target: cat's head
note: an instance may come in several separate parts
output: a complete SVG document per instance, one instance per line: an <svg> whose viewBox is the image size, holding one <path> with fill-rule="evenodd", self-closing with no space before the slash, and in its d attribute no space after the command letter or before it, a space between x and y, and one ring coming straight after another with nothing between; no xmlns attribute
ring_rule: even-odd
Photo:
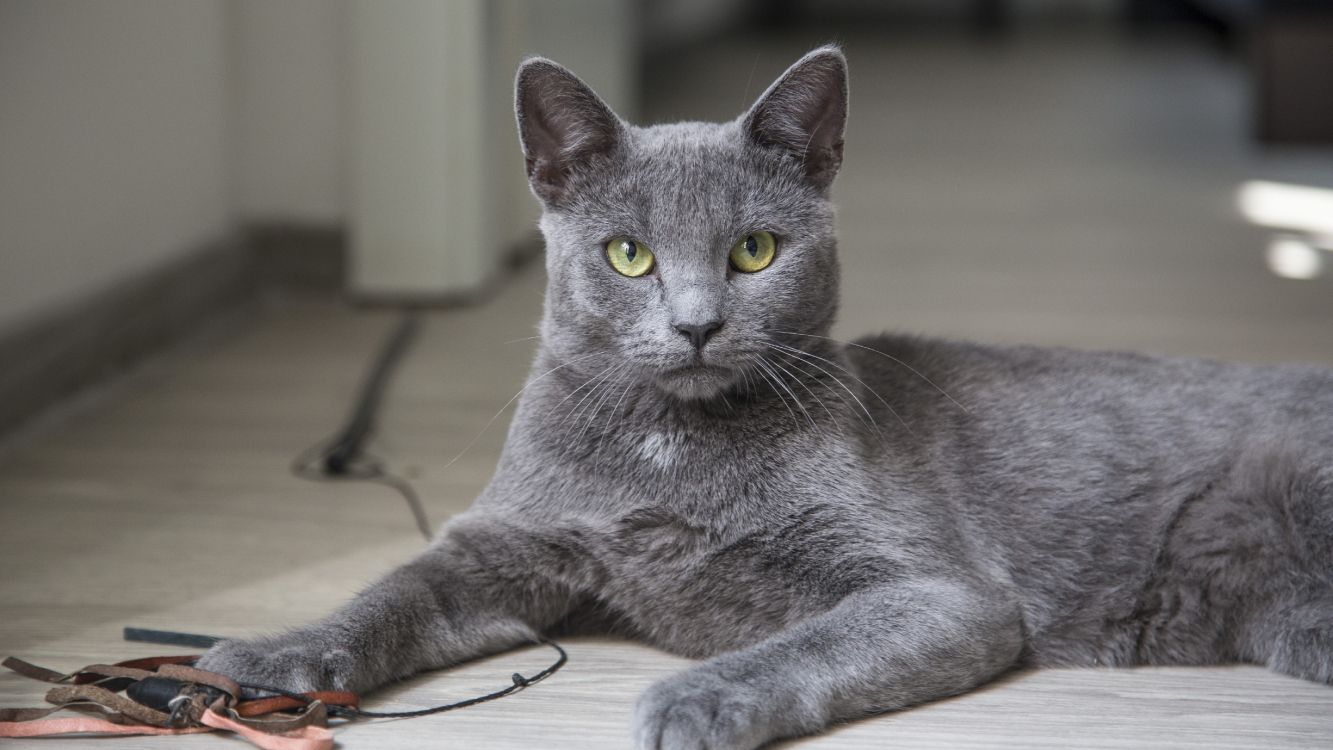
<svg viewBox="0 0 1333 750"><path fill-rule="evenodd" d="M545 208L541 223L547 246L548 288L542 331L546 346L578 372L628 374L684 399L710 398L740 383L785 332L825 335L838 308L838 270L829 189L841 162L847 95L845 58L836 47L822 47L793 64L742 116L728 123L680 123L641 128L625 123L570 71L546 59L530 59L521 66L516 81L517 117L531 187Z"/></svg>

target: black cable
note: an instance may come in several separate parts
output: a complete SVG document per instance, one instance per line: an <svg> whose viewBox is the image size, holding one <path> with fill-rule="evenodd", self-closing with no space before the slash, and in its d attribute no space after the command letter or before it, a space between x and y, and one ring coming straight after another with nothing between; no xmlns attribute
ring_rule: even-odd
<svg viewBox="0 0 1333 750"><path fill-rule="evenodd" d="M420 320L417 313L409 311L404 314L373 362L359 393L353 412L342 429L333 436L306 449L292 462L291 471L295 476L314 481L367 481L390 487L402 495L414 517L417 527L427 541L432 539L431 527L419 497L410 483L385 469L382 460L363 449L374 430L376 413L393 372L410 347L420 327Z"/></svg>
<svg viewBox="0 0 1333 750"><path fill-rule="evenodd" d="M516 672L511 675L511 684L505 688L480 696L452 703L417 710L397 712L374 712L351 707L330 705L326 707L328 714L332 716L352 719L357 718L413 718L441 713L486 702L504 697L543 680L555 673L566 664L568 657L564 649L553 641L543 640L539 643L550 646L558 652L558 659L552 664L531 677L526 677ZM244 683L240 686L248 690L274 694L296 699L309 706L314 700L302 694L273 687Z"/></svg>
<svg viewBox="0 0 1333 750"><path fill-rule="evenodd" d="M385 389L395 367L406 353L414 339L420 326L419 317L415 312L406 312L377 356L363 385L355 408L345 427L330 442L323 456L324 471L328 474L343 476L362 452L363 445L374 429L374 418Z"/></svg>

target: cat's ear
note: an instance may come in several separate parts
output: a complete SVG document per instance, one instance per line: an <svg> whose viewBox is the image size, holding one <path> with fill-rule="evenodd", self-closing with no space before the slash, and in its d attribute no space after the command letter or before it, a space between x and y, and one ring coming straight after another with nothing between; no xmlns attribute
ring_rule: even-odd
<svg viewBox="0 0 1333 750"><path fill-rule="evenodd" d="M759 99L743 117L742 125L747 136L762 146L780 148L801 160L808 179L823 190L831 184L841 164L848 95L846 60L839 47L828 45L808 53L788 69Z"/></svg>
<svg viewBox="0 0 1333 750"><path fill-rule="evenodd" d="M594 157L612 151L621 138L623 126L620 120L592 90L567 69L545 58L530 58L519 67L515 88L517 121L529 180L535 194L548 205L559 205L566 194L571 172Z"/></svg>

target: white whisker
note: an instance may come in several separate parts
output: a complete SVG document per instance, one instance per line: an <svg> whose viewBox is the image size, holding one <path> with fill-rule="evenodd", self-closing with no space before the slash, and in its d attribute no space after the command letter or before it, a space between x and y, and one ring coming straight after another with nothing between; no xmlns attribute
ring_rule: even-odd
<svg viewBox="0 0 1333 750"><path fill-rule="evenodd" d="M545 372L531 379L500 408L462 450L442 467L441 471L447 469L463 457L476 443L507 408L512 404L530 387L551 374L570 365L601 353L602 352L592 352L572 359Z"/></svg>
<svg viewBox="0 0 1333 750"><path fill-rule="evenodd" d="M778 384L791 396L792 400L805 416L811 427L815 427L815 422L801 403L796 395L786 384L769 361L761 355L757 361L760 366L766 370L773 376L773 380Z"/></svg>
<svg viewBox="0 0 1333 750"><path fill-rule="evenodd" d="M836 419L825 403L818 396L802 379L778 362L773 360L768 360L770 364L780 369L791 377L799 385L803 388L815 399L828 415L832 421L836 424ZM777 352L782 356L783 352ZM805 373L808 377L810 373Z"/></svg>
<svg viewBox="0 0 1333 750"><path fill-rule="evenodd" d="M633 385L633 381L631 377L627 381L620 397L612 408L593 455L595 458L600 455L602 445L611 429L612 425L621 406L624 402Z"/></svg>
<svg viewBox="0 0 1333 750"><path fill-rule="evenodd" d="M845 341L831 337L787 331L771 329L775 333L821 339L872 352L880 355L905 368L931 386L959 408L970 414L970 410L958 401L933 381L915 368L898 358L885 352L858 343Z"/></svg>
<svg viewBox="0 0 1333 750"><path fill-rule="evenodd" d="M811 358L828 363L851 377L879 400L885 407L903 426L911 434L915 437L915 433L908 424L888 402L876 391L854 373L836 362L802 350L775 342L770 342L770 345L803 358ZM847 385L834 375L811 361L812 366L818 367L832 378L853 397L873 422L873 417L863 403Z"/></svg>
<svg viewBox="0 0 1333 750"><path fill-rule="evenodd" d="M778 350L778 354L784 357L789 364L803 373L831 392L844 406L849 408L861 424L879 434L879 426L871 416L868 422L844 396L821 378L804 369L803 365L818 366L795 357L788 353ZM818 368L827 378L833 380L841 387L846 389L845 385L833 374L822 368Z"/></svg>
<svg viewBox="0 0 1333 750"><path fill-rule="evenodd" d="M757 355L748 358L760 368L753 372L763 380L778 397L788 412L792 419L795 426L799 429L799 421L788 404L786 399L763 368Z"/></svg>
<svg viewBox="0 0 1333 750"><path fill-rule="evenodd" d="M596 387L602 389L602 394L586 411L586 419L581 415L580 419L584 424L578 435L572 443L576 446L581 444L589 429L595 421L604 403L613 393L612 384L618 382L619 377L631 367L631 363L626 362L616 369L614 373Z"/></svg>
<svg viewBox="0 0 1333 750"><path fill-rule="evenodd" d="M593 378L594 382L590 389L570 408L564 418L568 424L559 441L561 448L560 456L562 459L569 447L568 439L570 435L580 422L586 411L591 405L597 391L603 384L609 382L616 372L627 365L623 363L613 363Z"/></svg>

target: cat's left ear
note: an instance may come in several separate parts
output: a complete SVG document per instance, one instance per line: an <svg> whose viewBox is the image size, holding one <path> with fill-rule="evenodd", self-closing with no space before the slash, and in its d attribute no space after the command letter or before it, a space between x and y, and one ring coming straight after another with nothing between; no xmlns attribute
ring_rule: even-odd
<svg viewBox="0 0 1333 750"><path fill-rule="evenodd" d="M846 59L838 46L828 45L808 53L788 69L759 99L743 117L742 126L747 136L762 146L779 148L800 159L808 179L821 189L826 189L832 182L841 164L848 95Z"/></svg>
<svg viewBox="0 0 1333 750"><path fill-rule="evenodd" d="M559 206L567 195L571 175L596 156L608 153L614 149L622 137L623 126L620 120L594 92L566 68L544 58L530 58L520 66L516 79L516 114L528 177L534 193L549 206Z"/></svg>

